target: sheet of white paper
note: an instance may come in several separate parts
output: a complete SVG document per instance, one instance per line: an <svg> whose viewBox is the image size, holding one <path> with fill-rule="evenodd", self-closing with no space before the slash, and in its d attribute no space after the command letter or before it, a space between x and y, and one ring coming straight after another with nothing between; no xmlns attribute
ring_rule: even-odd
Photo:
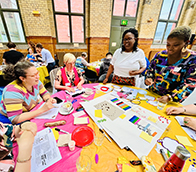
<svg viewBox="0 0 196 172"><path fill-rule="evenodd" d="M170 121L163 121L161 117L158 115L140 106L131 104L130 102L117 98L118 99L128 105L132 108L125 111L124 112L125 118L123 118L123 119L119 117L112 121L112 120L102 113L103 117L102 119L107 119L103 121L105 122L100 122L99 124L113 139L118 145L121 149L127 146L140 158L144 155L146 155L147 156L156 143L163 133L168 125L169 125ZM95 106L97 104L104 101L105 100L110 101L115 98L111 93L109 93L92 100L88 102L83 102L81 103L85 110L93 120L94 120L97 124L99 119L94 116ZM150 143L140 137L140 135L142 131L142 129L146 128L145 132L149 132L147 130L147 125L148 127L149 125L148 130L154 129L157 133L153 138L151 142ZM137 116L142 122L138 122L138 124L134 124L133 122L130 122L130 119L135 116ZM157 121L153 122L147 119L150 116L157 119ZM115 104L115 102L113 102L119 109L120 107Z"/></svg>
<svg viewBox="0 0 196 172"><path fill-rule="evenodd" d="M196 172L196 168L191 165L190 164L188 171L186 172Z"/></svg>
<svg viewBox="0 0 196 172"><path fill-rule="evenodd" d="M31 171L34 172L38 172L42 171L52 165L58 161L62 159L60 152L56 144L56 141L52 131L50 128L47 128L41 131L36 134L33 146L32 152L31 167Z"/></svg>
<svg viewBox="0 0 196 172"><path fill-rule="evenodd" d="M178 116L175 117L175 118L181 126L186 133L194 140L196 140L196 132L190 128L186 127L183 126L185 126L184 123L184 117Z"/></svg>
<svg viewBox="0 0 196 172"><path fill-rule="evenodd" d="M123 92L127 93L131 93L134 89L124 86L123 85L122 90Z"/></svg>
<svg viewBox="0 0 196 172"><path fill-rule="evenodd" d="M70 92L66 90L66 93L72 96L76 95L77 94L84 93L85 91L85 89L83 88L80 90L75 87L74 86L75 92Z"/></svg>
<svg viewBox="0 0 196 172"><path fill-rule="evenodd" d="M51 109L48 111L47 111L36 117L34 118L39 119L55 119L58 114L59 109L63 104L65 102L62 102L58 104L53 104L55 107ZM40 109L45 103L44 103L38 108Z"/></svg>

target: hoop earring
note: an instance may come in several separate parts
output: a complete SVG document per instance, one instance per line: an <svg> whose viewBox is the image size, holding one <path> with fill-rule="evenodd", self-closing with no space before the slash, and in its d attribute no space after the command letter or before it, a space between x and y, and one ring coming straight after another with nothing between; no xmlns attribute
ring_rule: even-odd
<svg viewBox="0 0 196 172"><path fill-rule="evenodd" d="M185 53L187 50L186 46L185 48L184 46L181 51L183 53Z"/></svg>

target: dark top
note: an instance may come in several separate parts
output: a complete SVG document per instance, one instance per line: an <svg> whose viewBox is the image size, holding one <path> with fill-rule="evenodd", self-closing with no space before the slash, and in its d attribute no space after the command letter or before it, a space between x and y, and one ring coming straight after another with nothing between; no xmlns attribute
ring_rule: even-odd
<svg viewBox="0 0 196 172"><path fill-rule="evenodd" d="M107 74L108 69L110 65L111 57L110 59L106 59L106 57L103 61L103 62L100 67L99 76L101 76L103 74Z"/></svg>
<svg viewBox="0 0 196 172"><path fill-rule="evenodd" d="M4 58L7 64L11 64L15 65L19 60L21 60L24 56L22 53L15 50L11 50L6 52L3 54L3 60Z"/></svg>

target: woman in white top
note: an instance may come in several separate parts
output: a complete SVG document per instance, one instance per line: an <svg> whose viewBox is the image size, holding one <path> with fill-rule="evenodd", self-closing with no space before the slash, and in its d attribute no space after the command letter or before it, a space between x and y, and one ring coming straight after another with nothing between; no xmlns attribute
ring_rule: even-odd
<svg viewBox="0 0 196 172"><path fill-rule="evenodd" d="M106 84L111 73L114 71L114 75L112 81L112 83L130 85L135 86L135 81L139 76L145 69L146 67L146 63L145 56L143 50L142 50L137 47L138 43L138 32L135 28L130 28L123 33L122 40L122 48L117 49L114 54L111 62L105 79L102 84Z"/></svg>

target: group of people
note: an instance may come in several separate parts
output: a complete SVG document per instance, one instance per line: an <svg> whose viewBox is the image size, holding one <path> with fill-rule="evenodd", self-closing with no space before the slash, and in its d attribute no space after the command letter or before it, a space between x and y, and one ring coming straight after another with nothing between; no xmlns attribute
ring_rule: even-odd
<svg viewBox="0 0 196 172"><path fill-rule="evenodd" d="M146 70L146 61L144 53L138 46L138 31L132 28L125 31L122 36L122 47L116 50L112 58L112 53L108 53L104 59L100 69L100 75L99 82L103 82L104 85L108 82L119 84L135 86L138 78L143 72L145 69L145 84L150 87L148 89L162 96L157 100L164 102L174 101L175 102L182 102L190 95L196 86L196 53L187 49L186 50L191 32L190 28L185 26L180 26L171 31L167 39L167 49L157 53ZM56 100L52 98L44 86L39 80L39 73L36 68L31 62L34 58L29 58L30 61L26 60L21 60L24 56L16 51L15 45L9 43L10 53L9 51L4 54L4 60L5 64L8 64L4 70L4 77L13 81L4 88L2 99L0 105L0 121L3 123L22 124L23 127L27 121L51 109ZM64 67L58 70L55 80L54 87L58 90L67 90L71 92L75 91L73 87L75 86L80 90L85 82L80 68L90 65L85 59L88 55L84 52L81 57L77 58L71 53L66 53L64 56ZM36 58L46 62L48 70L49 72L54 67L55 63L50 52L43 48L42 44L29 44L29 54ZM166 110L167 115L182 113L188 115L196 115L196 104L180 107L171 107ZM19 155L18 166L22 166L22 162L28 162L31 159L20 153L20 144L23 145L22 141L19 140ZM196 130L196 119L187 117L184 118L185 124L195 130ZM34 111L30 111L39 103L39 94L46 103L41 108ZM24 127L28 131L19 136L22 138L30 132L34 134L37 133L35 129ZM8 53L13 54L15 58L11 58ZM34 135L30 138L33 142ZM13 60L19 60L17 62Z"/></svg>

